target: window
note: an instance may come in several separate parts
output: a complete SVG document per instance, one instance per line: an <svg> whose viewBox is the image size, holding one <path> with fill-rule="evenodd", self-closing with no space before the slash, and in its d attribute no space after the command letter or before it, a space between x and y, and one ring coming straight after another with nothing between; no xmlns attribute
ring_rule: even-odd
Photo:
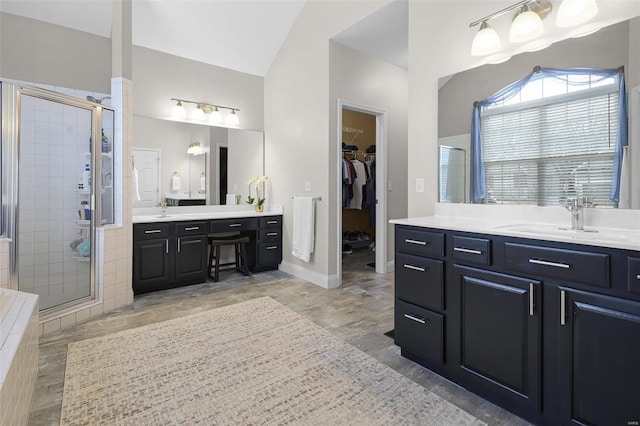
<svg viewBox="0 0 640 426"><path fill-rule="evenodd" d="M482 113L481 132L486 188L485 201L509 204L536 204L540 206L566 204L568 199L579 197L591 197L596 205L614 206L614 202L609 199L612 183L612 174L618 124L618 86L615 78L604 78L587 75L568 75L565 81L550 77L531 81L515 96L497 104L488 105Z"/></svg>

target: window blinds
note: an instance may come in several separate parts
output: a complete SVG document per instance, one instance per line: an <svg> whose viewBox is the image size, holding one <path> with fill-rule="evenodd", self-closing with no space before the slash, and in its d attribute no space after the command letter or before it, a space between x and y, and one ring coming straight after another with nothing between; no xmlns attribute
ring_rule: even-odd
<svg viewBox="0 0 640 426"><path fill-rule="evenodd" d="M526 108L496 108L482 117L481 123L487 194L488 202L548 205L566 204L567 200L576 197L592 197L594 204L612 206L609 196L612 180L613 159L616 139L618 107L618 94L613 87L612 92L603 94L600 90L596 95L585 93L583 97L542 105Z"/></svg>

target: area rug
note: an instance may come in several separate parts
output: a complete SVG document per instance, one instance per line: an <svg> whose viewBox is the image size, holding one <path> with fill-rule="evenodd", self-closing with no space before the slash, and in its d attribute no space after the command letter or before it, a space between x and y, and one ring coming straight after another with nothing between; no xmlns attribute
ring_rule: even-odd
<svg viewBox="0 0 640 426"><path fill-rule="evenodd" d="M68 351L61 418L61 424L138 425L195 424L212 425L311 425L320 424L343 425L478 425L484 423L270 298L259 298L237 304L71 344Z"/></svg>

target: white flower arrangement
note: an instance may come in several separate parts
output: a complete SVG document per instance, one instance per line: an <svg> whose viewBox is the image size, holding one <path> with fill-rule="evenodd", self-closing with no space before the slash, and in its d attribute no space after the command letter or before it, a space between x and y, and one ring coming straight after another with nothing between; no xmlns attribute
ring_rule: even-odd
<svg viewBox="0 0 640 426"><path fill-rule="evenodd" d="M265 190L264 185L267 180L268 182L268 176L254 176L247 182L248 186L248 195L246 203L249 204L254 204L254 201L257 206L262 206L266 200L264 196ZM252 185L255 185L256 191L256 195L254 198L252 195Z"/></svg>

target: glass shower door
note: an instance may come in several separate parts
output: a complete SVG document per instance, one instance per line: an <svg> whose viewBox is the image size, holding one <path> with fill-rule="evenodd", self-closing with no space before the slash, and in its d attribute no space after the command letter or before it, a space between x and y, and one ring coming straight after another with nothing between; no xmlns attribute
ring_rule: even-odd
<svg viewBox="0 0 640 426"><path fill-rule="evenodd" d="M72 101L22 93L20 97L19 147L18 152L17 263L20 290L40 295L40 309L45 310L85 298L93 296L92 258L93 222L92 212L93 188L92 134L96 112L90 105Z"/></svg>

